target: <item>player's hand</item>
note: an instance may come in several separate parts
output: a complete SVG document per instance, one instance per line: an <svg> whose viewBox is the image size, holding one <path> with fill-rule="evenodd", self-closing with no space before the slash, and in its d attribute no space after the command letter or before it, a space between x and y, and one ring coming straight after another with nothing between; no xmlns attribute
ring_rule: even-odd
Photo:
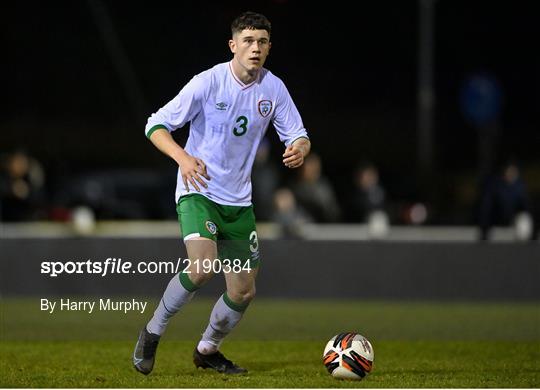
<svg viewBox="0 0 540 390"><path fill-rule="evenodd" d="M198 182L202 187L206 188L208 187L206 183L202 177L208 180L211 180L207 172L205 163L199 158L194 157L187 154L182 160L179 165L182 178L186 191L189 192L189 184L191 184L196 190L200 192L200 188Z"/></svg>
<svg viewBox="0 0 540 390"><path fill-rule="evenodd" d="M287 147L283 156L283 162L286 167L291 168L298 168L303 164L304 160L304 148L294 144Z"/></svg>

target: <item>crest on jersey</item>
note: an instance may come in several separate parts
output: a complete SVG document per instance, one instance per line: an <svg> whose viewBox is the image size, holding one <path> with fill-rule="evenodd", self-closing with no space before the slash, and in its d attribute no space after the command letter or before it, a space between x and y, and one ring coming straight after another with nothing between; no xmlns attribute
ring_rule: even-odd
<svg viewBox="0 0 540 390"><path fill-rule="evenodd" d="M215 223L209 220L208 219L205 223L205 226L208 231L213 235L215 235L217 232L217 227Z"/></svg>
<svg viewBox="0 0 540 390"><path fill-rule="evenodd" d="M260 100L258 104L258 110L260 114L264 117L268 116L272 110L272 102L269 100Z"/></svg>

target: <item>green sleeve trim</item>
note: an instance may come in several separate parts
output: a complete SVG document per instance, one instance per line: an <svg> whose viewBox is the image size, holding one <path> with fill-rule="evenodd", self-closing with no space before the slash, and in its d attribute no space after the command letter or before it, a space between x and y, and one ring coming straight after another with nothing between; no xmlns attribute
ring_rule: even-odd
<svg viewBox="0 0 540 390"><path fill-rule="evenodd" d="M180 272L179 278L181 283L184 288L190 292L193 292L199 289L200 287L195 284L189 279L189 275L185 272Z"/></svg>
<svg viewBox="0 0 540 390"><path fill-rule="evenodd" d="M153 133L154 132L159 129L165 129L167 132L168 130L165 126L161 124L154 125L156 126L151 127L146 136L149 140L150 138Z"/></svg>
<svg viewBox="0 0 540 390"><path fill-rule="evenodd" d="M226 292L223 295L223 299L227 306L228 306L233 310L239 312L244 312L247 308L250 302L245 303L243 304L239 304L232 301L228 296Z"/></svg>

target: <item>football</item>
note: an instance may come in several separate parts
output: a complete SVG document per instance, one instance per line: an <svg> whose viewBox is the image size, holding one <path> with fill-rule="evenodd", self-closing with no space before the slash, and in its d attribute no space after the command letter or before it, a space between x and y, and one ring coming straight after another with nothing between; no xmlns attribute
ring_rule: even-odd
<svg viewBox="0 0 540 390"><path fill-rule="evenodd" d="M334 378L343 379L361 380L372 371L374 356L373 348L370 342L362 335L352 332L338 334L330 339L326 345L323 355L323 363L328 371Z"/></svg>

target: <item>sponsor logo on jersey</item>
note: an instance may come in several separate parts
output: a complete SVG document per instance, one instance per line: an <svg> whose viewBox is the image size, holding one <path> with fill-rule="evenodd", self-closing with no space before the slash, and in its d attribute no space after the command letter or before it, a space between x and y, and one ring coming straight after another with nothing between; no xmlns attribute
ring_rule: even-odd
<svg viewBox="0 0 540 390"><path fill-rule="evenodd" d="M209 220L208 219L205 223L206 229L213 235L215 235L217 232L217 227L215 223Z"/></svg>
<svg viewBox="0 0 540 390"><path fill-rule="evenodd" d="M223 102L218 102L220 103L216 103L216 108L217 110L221 110L222 111L227 110L228 106L228 104Z"/></svg>
<svg viewBox="0 0 540 390"><path fill-rule="evenodd" d="M260 114L264 117L268 116L272 110L272 102L269 100L260 100L258 104L258 110Z"/></svg>

